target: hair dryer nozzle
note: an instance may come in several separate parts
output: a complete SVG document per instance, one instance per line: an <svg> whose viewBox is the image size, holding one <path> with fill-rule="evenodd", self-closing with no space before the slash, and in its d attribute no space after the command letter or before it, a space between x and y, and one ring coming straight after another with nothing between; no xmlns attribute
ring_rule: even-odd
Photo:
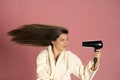
<svg viewBox="0 0 120 80"><path fill-rule="evenodd" d="M85 47L94 47L96 49L101 49L103 46L103 44L101 40L96 40L98 41L88 41L82 42L82 46Z"/></svg>

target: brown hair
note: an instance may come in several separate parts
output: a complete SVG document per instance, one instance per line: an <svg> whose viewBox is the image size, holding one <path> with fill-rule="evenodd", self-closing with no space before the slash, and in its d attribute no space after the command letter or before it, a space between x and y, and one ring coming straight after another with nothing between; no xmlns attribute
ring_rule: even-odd
<svg viewBox="0 0 120 80"><path fill-rule="evenodd" d="M55 41L59 36L59 35L65 33L63 34L68 34L68 30L62 27L58 26L47 25L39 24L31 24L27 25L22 25L20 28L12 30L13 31L8 32L8 35L13 36L12 39L12 41L16 42L16 43L29 45L40 46L47 46L51 44L51 41Z"/></svg>

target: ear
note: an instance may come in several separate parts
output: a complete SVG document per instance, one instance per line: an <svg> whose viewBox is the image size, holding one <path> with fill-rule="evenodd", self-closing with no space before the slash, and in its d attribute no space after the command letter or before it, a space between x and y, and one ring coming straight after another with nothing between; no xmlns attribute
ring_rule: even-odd
<svg viewBox="0 0 120 80"><path fill-rule="evenodd" d="M54 41L51 41L52 44L54 44Z"/></svg>

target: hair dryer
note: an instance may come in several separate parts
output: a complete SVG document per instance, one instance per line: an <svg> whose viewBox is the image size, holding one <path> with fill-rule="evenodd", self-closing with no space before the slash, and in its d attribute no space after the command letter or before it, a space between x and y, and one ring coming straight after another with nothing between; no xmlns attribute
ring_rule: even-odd
<svg viewBox="0 0 120 80"><path fill-rule="evenodd" d="M94 48L94 52L96 52L97 49L101 49L103 46L103 42L101 40L98 40L94 41L88 41L82 42L82 46L85 47L93 47ZM94 58L94 67L95 67L97 60L97 58Z"/></svg>
<svg viewBox="0 0 120 80"><path fill-rule="evenodd" d="M97 49L101 49L103 46L103 44L101 40L96 40L98 41L90 41L82 42L82 46L85 47L92 47L96 50Z"/></svg>

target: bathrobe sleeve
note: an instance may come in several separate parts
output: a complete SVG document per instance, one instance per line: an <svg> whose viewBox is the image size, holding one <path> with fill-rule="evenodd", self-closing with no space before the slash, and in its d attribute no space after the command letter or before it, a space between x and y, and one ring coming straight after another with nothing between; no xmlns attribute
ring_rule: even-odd
<svg viewBox="0 0 120 80"><path fill-rule="evenodd" d="M73 66L71 68L74 75L75 75L79 78L83 80L92 80L92 79L94 75L98 69L98 66L97 69L94 71L92 71L91 68L93 64L93 61L90 61L86 67L83 65L81 61L76 55L72 54L71 54L69 58L70 58L70 61L71 65L69 66Z"/></svg>
<svg viewBox="0 0 120 80"><path fill-rule="evenodd" d="M46 62L47 56L46 51L42 51L37 57L37 80L50 80L51 78L47 71L47 66Z"/></svg>

